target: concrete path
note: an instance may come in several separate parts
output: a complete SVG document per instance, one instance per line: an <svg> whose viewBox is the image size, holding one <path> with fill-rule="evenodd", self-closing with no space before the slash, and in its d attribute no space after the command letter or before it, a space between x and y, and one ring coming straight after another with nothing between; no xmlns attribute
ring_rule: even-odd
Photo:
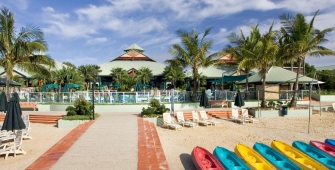
<svg viewBox="0 0 335 170"><path fill-rule="evenodd" d="M61 169L65 170L82 169L117 169L132 170L137 169L137 165L138 147L137 148L138 136L137 115L134 113L100 113L101 117L96 120L86 131L58 161L51 169L56 170Z"/></svg>

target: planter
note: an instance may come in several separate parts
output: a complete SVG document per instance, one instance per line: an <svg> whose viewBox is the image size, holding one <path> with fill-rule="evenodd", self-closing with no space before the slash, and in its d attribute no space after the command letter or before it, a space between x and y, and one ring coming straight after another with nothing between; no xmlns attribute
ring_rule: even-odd
<svg viewBox="0 0 335 170"><path fill-rule="evenodd" d="M80 124L90 121L91 120L67 120L59 119L58 122L58 128L64 128L75 127L79 125Z"/></svg>
<svg viewBox="0 0 335 170"><path fill-rule="evenodd" d="M163 119L164 118L143 118L143 120L151 122L155 124L155 126L162 126L164 124Z"/></svg>

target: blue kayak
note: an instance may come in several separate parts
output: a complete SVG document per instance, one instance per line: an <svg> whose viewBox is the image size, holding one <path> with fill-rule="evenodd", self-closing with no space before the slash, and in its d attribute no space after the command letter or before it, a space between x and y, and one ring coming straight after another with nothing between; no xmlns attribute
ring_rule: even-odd
<svg viewBox="0 0 335 170"><path fill-rule="evenodd" d="M335 140L333 139L327 139L326 138L325 143L331 145L335 147Z"/></svg>
<svg viewBox="0 0 335 170"><path fill-rule="evenodd" d="M293 170L301 170L301 168L295 164L286 157L277 151L266 145L265 144L256 142L253 146L253 149L257 151L259 153L268 161L278 169Z"/></svg>
<svg viewBox="0 0 335 170"><path fill-rule="evenodd" d="M301 151L315 160L321 163L325 166L330 169L335 169L335 158L334 158L321 150L318 149L306 143L299 141L294 141L292 145L294 147Z"/></svg>
<svg viewBox="0 0 335 170"><path fill-rule="evenodd" d="M225 148L217 146L214 150L213 153L213 154L219 161L224 167L225 169L232 170L250 170L250 168L239 158L232 152Z"/></svg>

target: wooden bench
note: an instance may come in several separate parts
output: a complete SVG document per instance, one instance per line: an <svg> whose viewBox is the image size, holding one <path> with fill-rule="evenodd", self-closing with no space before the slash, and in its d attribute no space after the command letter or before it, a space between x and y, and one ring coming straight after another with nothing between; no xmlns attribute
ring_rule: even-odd
<svg viewBox="0 0 335 170"><path fill-rule="evenodd" d="M35 111L36 111L37 103L38 102L20 102L20 107L23 108L31 108Z"/></svg>
<svg viewBox="0 0 335 170"><path fill-rule="evenodd" d="M210 102L210 107L212 108L214 106L228 107L228 102L225 100L212 100L208 101Z"/></svg>

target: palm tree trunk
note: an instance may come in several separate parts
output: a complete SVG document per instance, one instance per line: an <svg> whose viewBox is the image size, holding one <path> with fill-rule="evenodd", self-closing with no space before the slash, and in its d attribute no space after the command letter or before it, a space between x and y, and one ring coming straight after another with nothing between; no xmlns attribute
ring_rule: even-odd
<svg viewBox="0 0 335 170"><path fill-rule="evenodd" d="M301 73L299 73L301 66L301 62L302 62L299 56L299 59L297 61L298 67L296 77L295 85L292 98L290 103L290 107L296 107L297 101L297 93L299 82L299 74Z"/></svg>
<svg viewBox="0 0 335 170"><path fill-rule="evenodd" d="M265 96L266 92L265 94L266 79L266 72L264 76L263 75L263 80L262 84L263 88L262 98L261 107L264 108L266 107L266 100Z"/></svg>
<svg viewBox="0 0 335 170"><path fill-rule="evenodd" d="M193 85L194 89L193 87L192 101L195 102L197 98L197 88L198 90L197 85L198 83L197 78L198 80L197 75L197 70L195 69L193 69L193 79L194 77Z"/></svg>
<svg viewBox="0 0 335 170"><path fill-rule="evenodd" d="M245 70L246 76L246 89L245 96L245 100L249 100L249 85L248 80L249 70Z"/></svg>
<svg viewBox="0 0 335 170"><path fill-rule="evenodd" d="M8 72L6 72L6 97L8 102L10 98L10 85L9 87L10 78Z"/></svg>

